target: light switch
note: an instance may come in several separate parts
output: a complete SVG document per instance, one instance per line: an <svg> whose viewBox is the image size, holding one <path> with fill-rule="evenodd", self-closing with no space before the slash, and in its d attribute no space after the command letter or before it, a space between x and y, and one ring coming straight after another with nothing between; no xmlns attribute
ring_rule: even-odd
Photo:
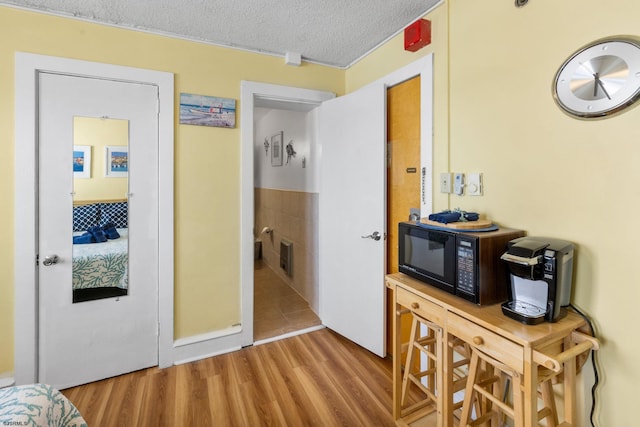
<svg viewBox="0 0 640 427"><path fill-rule="evenodd" d="M467 195L474 196L482 196L482 173L468 173L467 176L467 182L466 187L467 191Z"/></svg>

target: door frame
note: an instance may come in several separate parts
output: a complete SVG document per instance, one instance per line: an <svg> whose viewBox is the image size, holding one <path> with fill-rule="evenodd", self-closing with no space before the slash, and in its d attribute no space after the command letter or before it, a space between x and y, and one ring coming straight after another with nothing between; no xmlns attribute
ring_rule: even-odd
<svg viewBox="0 0 640 427"><path fill-rule="evenodd" d="M334 98L335 94L329 92L248 81L241 81L241 103L243 107L240 114L241 132L241 143L240 226L240 260L241 312L241 347L252 345L254 341L253 326L254 267L254 138L254 106L256 99L274 103L296 103L320 105L324 101Z"/></svg>
<svg viewBox="0 0 640 427"><path fill-rule="evenodd" d="M241 155L240 164L241 168L240 225L240 265L241 301L241 346L253 345L253 296L254 276L253 272L254 258L254 189L254 101L261 98L281 102L317 104L334 97L332 93L299 88L247 81L241 81L241 102L243 106L240 117L241 127ZM396 85L417 76L421 76L421 166L427 170L422 183L421 211L423 215L432 211L433 197L432 193L433 185L433 52L415 61L372 83L383 82L387 87Z"/></svg>
<svg viewBox="0 0 640 427"><path fill-rule="evenodd" d="M38 116L37 112L38 74L43 71L82 77L100 78L133 83L151 84L158 87L158 127L159 187L159 232L158 293L158 367L172 366L174 359L173 351L174 225L173 201L174 153L174 77L172 73L78 60L18 52L15 56L15 129L15 252L14 375L16 385L38 382L38 278L36 261L38 234L37 224L38 214L38 172L37 168L38 146Z"/></svg>

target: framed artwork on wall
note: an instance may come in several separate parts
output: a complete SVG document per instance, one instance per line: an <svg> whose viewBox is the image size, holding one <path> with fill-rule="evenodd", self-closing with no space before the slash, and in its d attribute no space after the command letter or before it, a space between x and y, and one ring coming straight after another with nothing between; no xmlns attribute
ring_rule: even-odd
<svg viewBox="0 0 640 427"><path fill-rule="evenodd" d="M105 177L128 177L128 146L106 146L105 149L106 150L105 155L106 160L105 169Z"/></svg>
<svg viewBox="0 0 640 427"><path fill-rule="evenodd" d="M185 93L180 93L180 116L179 123L182 124L218 127L231 128L235 128L236 106L236 100L234 99Z"/></svg>
<svg viewBox="0 0 640 427"><path fill-rule="evenodd" d="M73 150L73 172L74 178L91 178L91 146L78 145L74 145Z"/></svg>
<svg viewBox="0 0 640 427"><path fill-rule="evenodd" d="M283 162L283 152L282 154L283 146L283 131L281 131L271 137L271 166L282 166Z"/></svg>

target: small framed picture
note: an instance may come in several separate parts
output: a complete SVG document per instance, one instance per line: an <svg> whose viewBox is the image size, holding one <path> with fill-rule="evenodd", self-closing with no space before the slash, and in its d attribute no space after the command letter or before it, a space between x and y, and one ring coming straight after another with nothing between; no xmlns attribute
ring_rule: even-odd
<svg viewBox="0 0 640 427"><path fill-rule="evenodd" d="M91 178L91 146L78 145L74 145L73 150L73 170L74 178Z"/></svg>
<svg viewBox="0 0 640 427"><path fill-rule="evenodd" d="M105 157L106 161L105 168L105 177L128 177L128 146L105 146Z"/></svg>
<svg viewBox="0 0 640 427"><path fill-rule="evenodd" d="M283 162L283 131L281 131L271 137L271 166L282 166Z"/></svg>
<svg viewBox="0 0 640 427"><path fill-rule="evenodd" d="M236 100L234 99L192 94L186 93L180 93L180 114L179 123L183 124L230 128L235 128L236 108Z"/></svg>

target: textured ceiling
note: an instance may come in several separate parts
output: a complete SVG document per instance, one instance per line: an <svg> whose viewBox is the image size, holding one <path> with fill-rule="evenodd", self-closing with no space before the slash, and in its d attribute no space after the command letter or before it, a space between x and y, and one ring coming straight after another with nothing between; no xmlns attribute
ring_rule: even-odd
<svg viewBox="0 0 640 427"><path fill-rule="evenodd" d="M80 18L116 26L160 33L209 43L282 56L289 52L301 55L303 60L339 67L348 67L381 43L397 33L438 4L440 0L87 0L0 0L2 4Z"/></svg>

